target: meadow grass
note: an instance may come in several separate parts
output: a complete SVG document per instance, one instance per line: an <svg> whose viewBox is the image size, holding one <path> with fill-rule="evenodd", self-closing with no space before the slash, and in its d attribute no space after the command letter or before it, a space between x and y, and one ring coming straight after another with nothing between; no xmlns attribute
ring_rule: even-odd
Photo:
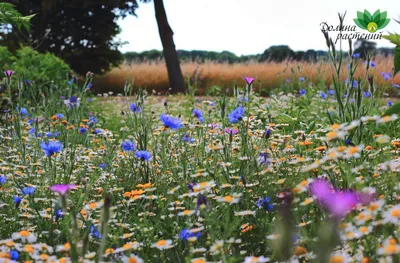
<svg viewBox="0 0 400 263"><path fill-rule="evenodd" d="M0 125L0 219L0 262L185 262L189 263L221 262L225 263L250 262L330 263L343 262L400 262L399 227L400 123L398 117L400 105L382 95L393 83L392 77L384 81L377 64L366 67L362 60L351 56L346 82L337 71L330 84L318 73L316 82L304 66L287 81L284 77L268 98L261 97L255 78L247 77L238 81L229 95L197 96L193 93L175 96L162 96L133 85L123 84L125 96L109 97L94 95L91 86L94 75L89 73L84 83L68 81L46 85L22 81L16 72L7 71L2 97ZM320 65L316 72L322 72L326 65Z"/></svg>
<svg viewBox="0 0 400 263"><path fill-rule="evenodd" d="M254 87L264 95L268 95L270 91L280 86L280 84L288 79L292 81L296 80L301 77L307 77L307 81L314 83L323 82L327 85L331 85L332 71L332 67L329 61L322 61L313 63L305 62L287 61L279 63L273 62L260 63L256 62L227 64L229 63L218 63L209 61L204 63L186 62L181 62L181 67L187 84L189 78L193 84L197 75L196 84L198 95L203 95L210 91L212 86L219 86L222 94L228 89L232 90L234 81L241 81L240 76L254 76L257 80ZM113 69L108 73L103 76L97 77L94 84L96 91L100 93L111 91L115 93L122 93L125 80L134 78L134 85L143 87L149 90L154 90L165 93L169 88L168 77L164 61L150 61L140 63L123 64L119 67ZM386 57L378 56L373 59L376 64L376 82L381 85L387 82L380 76L381 72L391 72L393 65L393 57ZM362 69L357 72L355 78L360 77L366 72ZM398 77L391 82L399 84L400 78ZM391 90L391 96L396 95L395 91ZM345 66L343 70L345 76L347 70Z"/></svg>

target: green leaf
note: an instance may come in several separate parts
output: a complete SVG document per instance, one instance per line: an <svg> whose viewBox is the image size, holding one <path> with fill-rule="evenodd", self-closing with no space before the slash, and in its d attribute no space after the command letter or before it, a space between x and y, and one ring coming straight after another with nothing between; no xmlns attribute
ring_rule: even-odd
<svg viewBox="0 0 400 263"><path fill-rule="evenodd" d="M394 57L394 75L393 77L397 76L396 75L400 70L400 46L398 46L395 48Z"/></svg>
<svg viewBox="0 0 400 263"><path fill-rule="evenodd" d="M359 20L355 23L360 27L364 29L367 29L367 26L368 22L367 24L365 20L364 22L364 15L363 13L358 11L357 14L357 18L359 18L354 20L354 21ZM358 25L357 23L358 22ZM361 25L363 26L360 26Z"/></svg>
<svg viewBox="0 0 400 263"><path fill-rule="evenodd" d="M314 127L315 129L315 124L316 124L314 120L313 123L312 121L305 133L308 134L312 131L313 131Z"/></svg>
<svg viewBox="0 0 400 263"><path fill-rule="evenodd" d="M277 117L281 123L285 123L290 124L294 122L295 121L290 115L282 113L283 114L278 115Z"/></svg>
<svg viewBox="0 0 400 263"><path fill-rule="evenodd" d="M382 36L384 38L388 40L392 43L396 45L396 46L400 46L400 35L398 34L389 33L391 34Z"/></svg>
<svg viewBox="0 0 400 263"><path fill-rule="evenodd" d="M390 19L385 19L387 20L380 20L378 26L379 29L382 29L387 26L390 21Z"/></svg>
<svg viewBox="0 0 400 263"><path fill-rule="evenodd" d="M367 30L367 29L366 25L365 27L362 23L361 24L359 19L354 19L354 21L358 27L362 28L363 29Z"/></svg>
<svg viewBox="0 0 400 263"><path fill-rule="evenodd" d="M387 17L387 11L385 11L380 14L380 19L383 20L381 19L386 19Z"/></svg>
<svg viewBox="0 0 400 263"><path fill-rule="evenodd" d="M365 22L367 22L367 24L372 21L372 16L365 8L363 16Z"/></svg>
<svg viewBox="0 0 400 263"><path fill-rule="evenodd" d="M384 112L383 116L386 116L395 114L399 114L400 112L400 102L397 103L391 106Z"/></svg>
<svg viewBox="0 0 400 263"><path fill-rule="evenodd" d="M380 19L381 15L380 17L380 10L378 9L373 15L373 16L372 20L376 23L378 24L378 20L379 22L381 18Z"/></svg>

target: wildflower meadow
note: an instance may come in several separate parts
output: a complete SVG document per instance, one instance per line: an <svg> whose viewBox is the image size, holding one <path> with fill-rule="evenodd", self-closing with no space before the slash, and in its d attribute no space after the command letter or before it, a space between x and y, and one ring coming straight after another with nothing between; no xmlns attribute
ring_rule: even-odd
<svg viewBox="0 0 400 263"><path fill-rule="evenodd" d="M256 88L257 76L238 76L231 89L223 95L200 97L191 88L186 95L159 95L126 81L123 94L95 94L91 88L96 75L89 71L82 79L57 77L43 82L27 80L19 70L4 69L0 88L0 262L154 262L199 263L212 262L235 263L287 262L292 263L400 262L400 124L399 120L400 106L396 97L385 97L386 89L400 89L392 80L398 68L380 73L370 55L364 60L351 50L344 55L325 33L330 60L323 67L332 67L331 83L311 82L307 75L279 83L268 97L261 97Z"/></svg>

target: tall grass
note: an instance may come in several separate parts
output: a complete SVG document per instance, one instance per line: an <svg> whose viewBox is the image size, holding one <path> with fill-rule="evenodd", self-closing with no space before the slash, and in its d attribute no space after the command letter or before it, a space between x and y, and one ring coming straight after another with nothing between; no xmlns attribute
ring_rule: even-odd
<svg viewBox="0 0 400 263"><path fill-rule="evenodd" d="M320 82L325 82L327 86L331 84L332 69L330 64L325 61L321 61L313 63L307 62L287 61L279 63L274 62L258 63L260 62L238 63L231 64L227 63L218 63L209 61L205 63L187 62L181 63L182 71L186 80L190 79L194 83L194 76L197 75L197 87L199 95L206 93L206 89L212 86L220 86L222 93L228 88L232 88L235 80L240 82L239 76L251 76L257 79L255 86L258 91L264 90L263 94L267 95L268 91L278 86L287 79L296 80L300 77L306 77L306 81L315 83ZM122 93L126 78L134 79L134 85L143 87L149 90L155 90L159 92L165 92L169 89L167 70L164 61L146 61L148 62L134 63L130 64L124 63L119 67L114 69L105 75L97 77L94 84L96 92L105 92L112 91L116 93ZM391 57L386 57L378 56L372 59L376 63L375 74L377 84L383 84L400 83L400 77L386 81L381 77L381 72L392 72L393 60ZM360 67L356 74L356 77L362 76L365 72L365 67ZM344 67L344 71L348 70Z"/></svg>

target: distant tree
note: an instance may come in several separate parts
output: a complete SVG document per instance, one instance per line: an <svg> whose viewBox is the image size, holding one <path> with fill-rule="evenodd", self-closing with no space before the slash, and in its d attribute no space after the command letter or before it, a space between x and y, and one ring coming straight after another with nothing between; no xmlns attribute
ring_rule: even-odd
<svg viewBox="0 0 400 263"><path fill-rule="evenodd" d="M359 53L361 58L365 59L366 58L368 53L375 53L376 51L376 45L378 45L374 42L363 39L359 39L361 40L357 40L354 45L354 53Z"/></svg>
<svg viewBox="0 0 400 263"><path fill-rule="evenodd" d="M264 61L269 60L273 61L280 62L284 61L286 59L290 59L294 57L294 51L290 49L287 45L279 45L277 46L272 46L264 51L264 52L260 57L260 61Z"/></svg>
<svg viewBox="0 0 400 263"><path fill-rule="evenodd" d="M1 30L1 39L0 43L9 47L12 52L17 49L22 45L28 45L40 52L50 52L63 59L77 72L83 74L90 70L96 73L101 73L120 63L122 57L118 49L123 43L114 40L115 36L120 33L120 29L117 23L117 19L134 13L138 6L136 1L110 0L7 0L7 2L15 3L16 10L25 15L36 14L31 20L32 26L29 32L23 31L23 38L17 31Z"/></svg>

